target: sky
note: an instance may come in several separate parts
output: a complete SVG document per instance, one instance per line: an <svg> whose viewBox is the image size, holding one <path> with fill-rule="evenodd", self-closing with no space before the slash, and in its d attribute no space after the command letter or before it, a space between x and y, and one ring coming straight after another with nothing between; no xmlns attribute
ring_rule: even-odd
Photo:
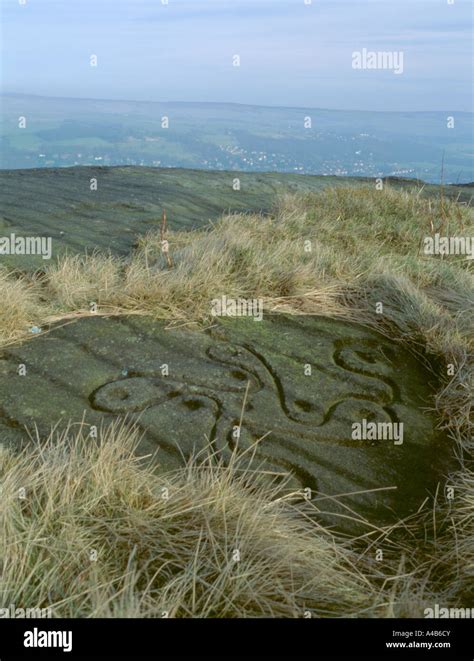
<svg viewBox="0 0 474 661"><path fill-rule="evenodd" d="M162 101L232 102L257 105L393 111L472 110L472 17L470 0L167 0L0 0L2 25L0 87L3 92L68 97ZM403 52L403 73L397 75L390 69L353 69L353 52L370 51ZM91 67L91 55L97 56L97 67ZM234 55L240 56L240 66L233 66Z"/></svg>

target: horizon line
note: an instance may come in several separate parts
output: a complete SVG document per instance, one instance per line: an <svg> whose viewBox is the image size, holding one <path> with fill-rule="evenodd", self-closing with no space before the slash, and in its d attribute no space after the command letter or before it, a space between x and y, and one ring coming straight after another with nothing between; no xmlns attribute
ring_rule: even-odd
<svg viewBox="0 0 474 661"><path fill-rule="evenodd" d="M232 174L234 173L246 175L275 175L280 176L309 177L343 179L352 179L368 181L376 181L377 179L388 180L393 180L410 183L420 183L424 186L436 186L441 187L446 186L469 187L474 186L474 180L461 183L459 181L455 182L430 182L415 176L385 175L352 175L348 174L342 175L314 173L289 172L276 170L254 171L256 170L222 169L211 169L199 167L163 166L124 164L111 165L91 164L76 164L74 165L60 165L33 167L21 167L5 168L0 165L0 175L5 172L65 170L76 169L143 169L179 171L200 172L215 174L220 174L225 173Z"/></svg>
<svg viewBox="0 0 474 661"><path fill-rule="evenodd" d="M469 114L473 114L474 110L455 110L451 109L429 110L375 110L351 108L347 109L307 106L266 105L247 103L220 101L179 101L163 100L157 101L149 100L127 99L111 99L95 97L74 97L53 95L53 96L32 93L20 92L0 92L0 98L4 96L11 96L32 97L42 99L80 101L98 101L107 103L168 104L199 105L225 105L229 106L277 109L300 110L310 110L336 112L361 112L385 114L394 114L407 113L416 114L437 113L452 112Z"/></svg>

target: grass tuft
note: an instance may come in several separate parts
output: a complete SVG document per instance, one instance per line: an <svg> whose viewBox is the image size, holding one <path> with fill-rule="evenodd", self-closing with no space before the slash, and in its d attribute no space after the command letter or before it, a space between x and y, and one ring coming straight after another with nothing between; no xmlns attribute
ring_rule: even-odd
<svg viewBox="0 0 474 661"><path fill-rule="evenodd" d="M316 616L350 614L373 606L377 591L358 566L357 555L295 509L289 498L276 498L276 492L257 470L240 468L238 458L226 466L218 462L193 459L181 470L161 476L135 454L140 432L121 421L101 430L98 444L89 439L84 424L51 436L19 455L5 449L0 456L0 475L2 482L0 555L4 566L0 588L0 603L35 608L51 608L55 617L164 617L249 617L272 616L303 617L305 610Z"/></svg>

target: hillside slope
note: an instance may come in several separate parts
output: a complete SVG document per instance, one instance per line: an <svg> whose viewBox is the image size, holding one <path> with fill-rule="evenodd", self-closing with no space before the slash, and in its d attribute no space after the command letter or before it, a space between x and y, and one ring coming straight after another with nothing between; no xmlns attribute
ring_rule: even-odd
<svg viewBox="0 0 474 661"><path fill-rule="evenodd" d="M265 212L273 207L278 196L290 192L316 192L330 185L362 186L372 181L366 178L349 178L270 173L257 174L253 173L136 167L73 167L63 168L0 171L0 235L52 236L54 256L67 250L75 252L109 249L116 254L127 254L138 236L158 226L163 209L166 209L170 228L175 230L197 228L217 219L225 211ZM469 201L473 188L449 186L444 189L447 195ZM43 263L42 258L21 256L20 268L37 267ZM391 185L398 187L421 186L420 182L392 178ZM439 186L427 185L422 194L439 195ZM18 258L2 255L1 264L15 265ZM240 181L240 190L234 190L233 184L237 177ZM91 190L91 182L97 179L97 190Z"/></svg>

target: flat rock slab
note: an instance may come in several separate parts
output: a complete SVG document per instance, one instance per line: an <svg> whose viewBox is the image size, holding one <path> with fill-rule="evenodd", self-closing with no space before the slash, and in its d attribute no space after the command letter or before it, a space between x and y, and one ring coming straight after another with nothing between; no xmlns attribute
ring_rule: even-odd
<svg viewBox="0 0 474 661"><path fill-rule="evenodd" d="M45 435L56 422L81 421L94 425L126 415L145 430L139 452L148 453L157 451L157 461L163 469L178 467L185 457L211 443L226 461L237 444L241 453L258 440L255 463L278 474L290 471L294 488L309 488L321 510L352 516L346 506L381 524L414 513L446 473L452 451L448 439L436 432L434 416L426 410L432 403L432 375L406 350L377 333L354 324L317 317L269 315L261 323L248 318L222 320L207 332L167 328L164 323L141 317L91 317L55 329L20 346L3 351L0 362L0 434L4 442L18 444L26 438L25 427L36 427ZM403 424L403 443L380 439L354 440L353 423L371 422ZM24 375L19 374L21 364L27 369ZM239 428L244 400L245 404L239 436Z"/></svg>

